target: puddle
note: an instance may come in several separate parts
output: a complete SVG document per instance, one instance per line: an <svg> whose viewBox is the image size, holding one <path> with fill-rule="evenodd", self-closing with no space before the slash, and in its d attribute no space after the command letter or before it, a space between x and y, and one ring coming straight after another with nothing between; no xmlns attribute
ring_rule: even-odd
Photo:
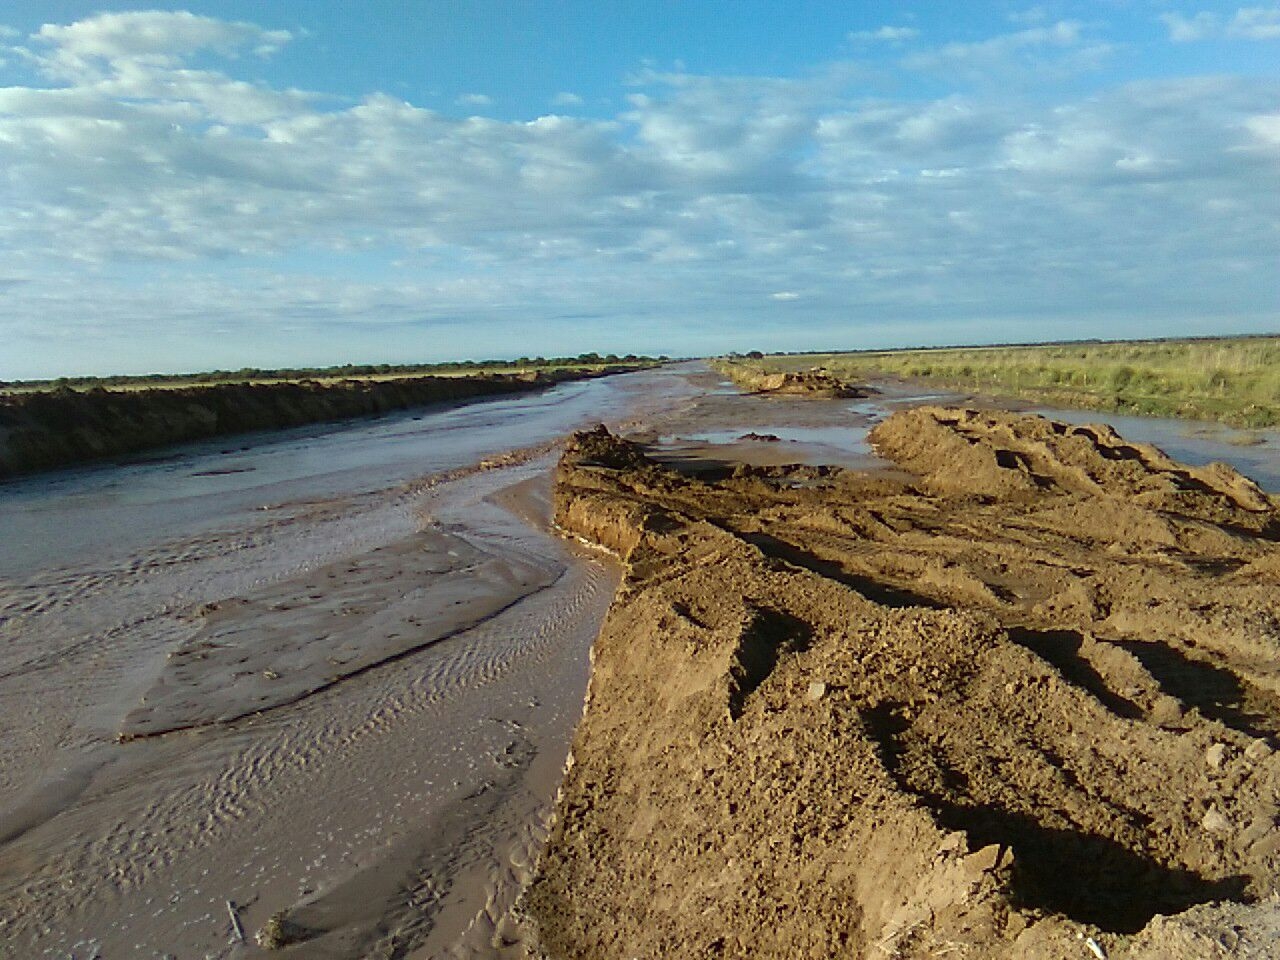
<svg viewBox="0 0 1280 960"><path fill-rule="evenodd" d="M795 443L829 447L851 453L870 454L872 449L867 441L868 426L863 425L845 427L807 427L763 426L747 429L717 430L663 438L662 443L686 441L716 445L739 443ZM777 437L775 441L760 438Z"/></svg>

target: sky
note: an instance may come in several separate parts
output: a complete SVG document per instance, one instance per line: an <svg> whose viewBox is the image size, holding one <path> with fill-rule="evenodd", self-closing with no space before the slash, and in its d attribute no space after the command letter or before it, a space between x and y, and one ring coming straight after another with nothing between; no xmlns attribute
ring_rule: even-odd
<svg viewBox="0 0 1280 960"><path fill-rule="evenodd" d="M529 0L227 0L154 5L8 0L0 8L0 379L615 352L670 355L1270 332L1280 328L1280 6L1111 0L1083 3L724 2Z"/></svg>

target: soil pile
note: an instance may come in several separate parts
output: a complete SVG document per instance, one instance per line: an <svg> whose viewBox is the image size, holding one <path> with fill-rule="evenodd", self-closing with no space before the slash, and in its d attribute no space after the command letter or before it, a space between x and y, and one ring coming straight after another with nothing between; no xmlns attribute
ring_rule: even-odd
<svg viewBox="0 0 1280 960"><path fill-rule="evenodd" d="M664 469L602 430L576 438L558 468L556 506L560 526L622 555L628 571L596 646L592 681L549 844L527 899L548 955L559 958L707 956L814 958L838 956L1039 958L1195 956L1267 956L1275 929L1280 868L1280 758L1272 751L1280 728L1280 512L1276 503L1228 467L1186 468L1100 428L1075 428L1033 417L932 408L896 414L874 431L877 448L911 472L870 474L811 467L740 468L716 483Z"/></svg>
<svg viewBox="0 0 1280 960"><path fill-rule="evenodd" d="M795 396L806 396L818 398L857 398L869 396L876 392L871 388L858 386L844 381L825 371L819 370L792 372L766 373L731 365L726 372L740 386L755 393Z"/></svg>

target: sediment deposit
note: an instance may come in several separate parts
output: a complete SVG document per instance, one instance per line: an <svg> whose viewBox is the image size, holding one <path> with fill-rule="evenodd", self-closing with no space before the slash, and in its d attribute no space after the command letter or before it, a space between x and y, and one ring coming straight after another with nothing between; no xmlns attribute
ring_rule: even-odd
<svg viewBox="0 0 1280 960"><path fill-rule="evenodd" d="M1002 413L922 408L894 415L872 433L876 447L900 469L866 473L816 467L742 467L717 480L674 473L602 430L576 436L557 471L556 514L561 528L623 556L627 573L596 645L592 680L548 847L526 901L548 956L559 958L954 956L993 958L1267 956L1275 935L1280 874L1280 759L1273 751L1280 728L1280 510L1275 500L1228 467L1185 468L1149 446L1126 443L1109 430Z"/></svg>
<svg viewBox="0 0 1280 960"><path fill-rule="evenodd" d="M553 370L525 373L448 377L432 376L325 383L310 381L133 390L54 390L0 396L0 478L103 458L132 454L172 444L257 430L277 429L379 414L436 403L539 390L561 382L616 373L628 368L608 368L598 371Z"/></svg>
<svg viewBox="0 0 1280 960"><path fill-rule="evenodd" d="M769 373L737 365L725 365L720 369L741 387L754 393L783 396L805 396L819 398L859 398L875 394L874 389L849 383L823 370Z"/></svg>

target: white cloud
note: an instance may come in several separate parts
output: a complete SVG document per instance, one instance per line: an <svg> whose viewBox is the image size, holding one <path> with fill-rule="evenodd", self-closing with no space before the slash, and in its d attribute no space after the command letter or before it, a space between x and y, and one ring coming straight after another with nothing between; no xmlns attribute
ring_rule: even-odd
<svg viewBox="0 0 1280 960"><path fill-rule="evenodd" d="M1263 144L1275 148L1280 147L1280 114L1271 114L1249 117L1245 122L1245 126L1255 138Z"/></svg>
<svg viewBox="0 0 1280 960"><path fill-rule="evenodd" d="M1194 42L1205 39L1216 34L1220 28L1220 22L1215 15L1205 12L1200 12L1189 17L1175 13L1161 14L1159 18L1168 28L1170 40L1176 43Z"/></svg>
<svg viewBox="0 0 1280 960"><path fill-rule="evenodd" d="M919 50L903 58L900 64L907 70L932 73L949 83L1002 88L1037 87L1097 70L1109 60L1114 52L1113 44L1092 38L1098 26L1087 27L1081 21L1061 20L969 42L952 42L930 49Z"/></svg>
<svg viewBox="0 0 1280 960"><path fill-rule="evenodd" d="M248 22L229 22L185 12L140 11L102 14L66 26L45 24L33 39L54 48L55 54L41 59L42 65L53 75L78 76L93 72L101 62L132 60L161 65L172 65L186 56L206 49L231 58L247 47L260 55L269 55L292 39L288 30L267 30Z"/></svg>
<svg viewBox="0 0 1280 960"><path fill-rule="evenodd" d="M1075 46L1081 41L1083 25L1079 22L1063 20L1047 26L1039 26L978 41L966 43L956 42L947 44L933 51L919 53L907 59L907 65L911 67L935 67L954 64L990 63L1023 51L1050 48L1063 48Z"/></svg>
<svg viewBox="0 0 1280 960"><path fill-rule="evenodd" d="M1271 40L1280 39L1280 7L1265 8L1260 7L1238 9L1227 27L1227 35L1252 40Z"/></svg>
<svg viewBox="0 0 1280 960"><path fill-rule="evenodd" d="M457 105L462 106L480 107L492 105L493 101L491 97L482 93L467 93L458 97L456 101Z"/></svg>
<svg viewBox="0 0 1280 960"><path fill-rule="evenodd" d="M1273 315L1275 223L1280 221L1280 83L1255 77L1170 80L1023 99L1021 92L871 97L839 69L790 79L642 73L626 109L609 119L545 116L524 121L451 117L377 92L352 105L236 79L234 59L224 73L190 66L192 51L251 51L265 32L249 25L199 26L162 42L73 26L45 31L44 60L63 66L72 49L88 68L50 73L45 85L0 89L0 260L7 278L0 341L44 357L108 355L108 344L171 337L174 351L203 337L211 316L231 331L219 344L277 337L284 364L291 343L346 335L343 360L371 329L426 341L441 323L520 325L522 318L565 318L565 331L682 329L692 343L703 327L739 331L778 320L854 330L859 318L924 325L960 315L1014 338L1019 317L1119 317L1127 310L1182 320L1214 311ZM971 64L1084 46L1083 27L1057 24L942 50ZM778 310L778 303L801 298L804 311ZM276 260L316 265L287 273ZM361 253L359 270L343 266L352 251Z"/></svg>
<svg viewBox="0 0 1280 960"><path fill-rule="evenodd" d="M849 39L854 42L862 43L879 41L893 43L897 43L913 39L919 35L919 30L913 27L885 25L873 30L865 30L850 32Z"/></svg>
<svg viewBox="0 0 1280 960"><path fill-rule="evenodd" d="M551 103L554 106L569 107L581 106L584 102L583 98L577 94L571 92L563 91L558 93L552 98Z"/></svg>
<svg viewBox="0 0 1280 960"><path fill-rule="evenodd" d="M1170 40L1176 43L1195 42L1223 36L1234 39L1261 41L1280 39L1280 7L1246 7L1239 9L1228 19L1211 12L1200 11L1190 16L1174 13L1161 14L1159 18L1168 28Z"/></svg>
<svg viewBox="0 0 1280 960"><path fill-rule="evenodd" d="M1036 5L1024 10L1010 12L1008 18L1011 22L1025 25L1043 23L1049 19L1049 13L1043 5Z"/></svg>

